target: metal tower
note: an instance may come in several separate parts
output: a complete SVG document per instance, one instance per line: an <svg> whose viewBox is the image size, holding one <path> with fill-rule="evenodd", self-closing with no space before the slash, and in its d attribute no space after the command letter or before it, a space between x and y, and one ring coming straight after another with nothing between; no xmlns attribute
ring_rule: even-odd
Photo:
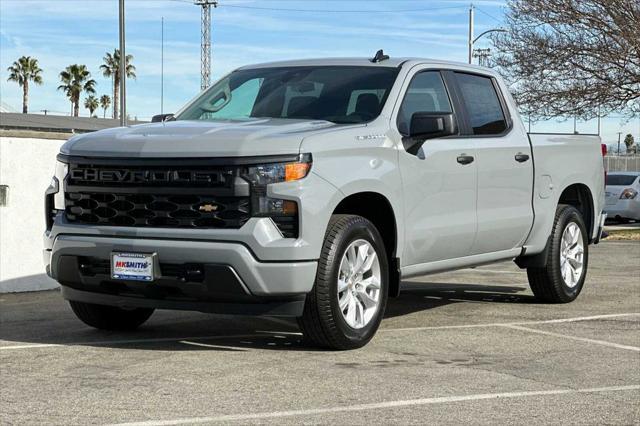
<svg viewBox="0 0 640 426"><path fill-rule="evenodd" d="M216 0L194 0L194 4L202 7L201 22L201 90L208 88L210 84L211 62L211 6L217 7L218 1Z"/></svg>

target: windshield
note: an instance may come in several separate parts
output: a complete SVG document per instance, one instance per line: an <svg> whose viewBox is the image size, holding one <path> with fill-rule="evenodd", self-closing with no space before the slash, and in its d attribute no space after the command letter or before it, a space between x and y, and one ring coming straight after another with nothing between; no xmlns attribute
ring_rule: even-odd
<svg viewBox="0 0 640 426"><path fill-rule="evenodd" d="M253 118L272 118L325 120L337 123L360 123L373 120L379 115L399 70L399 68L359 66L323 66L321 67L287 67L238 70L219 81L176 117L177 120L247 120Z"/></svg>
<svg viewBox="0 0 640 426"><path fill-rule="evenodd" d="M628 175L612 174L608 174L606 181L606 185L619 186L632 185L635 180L639 175Z"/></svg>

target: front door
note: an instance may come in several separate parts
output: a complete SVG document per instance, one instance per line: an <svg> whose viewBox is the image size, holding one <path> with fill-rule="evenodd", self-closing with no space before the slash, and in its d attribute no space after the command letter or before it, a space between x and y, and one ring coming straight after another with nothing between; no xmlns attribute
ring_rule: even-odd
<svg viewBox="0 0 640 426"><path fill-rule="evenodd" d="M399 156L399 163L403 184L405 243L401 266L406 266L465 256L469 255L476 231L476 184L477 170L475 142L472 138L446 137L426 141L415 156L401 149ZM431 70L416 72L410 81L399 110L396 122L400 135L408 135L411 117L415 112L456 113L440 72Z"/></svg>

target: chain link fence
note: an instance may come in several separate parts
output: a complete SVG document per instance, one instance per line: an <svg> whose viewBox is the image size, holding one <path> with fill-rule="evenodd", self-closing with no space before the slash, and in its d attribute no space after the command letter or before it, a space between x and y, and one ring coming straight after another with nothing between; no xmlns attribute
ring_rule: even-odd
<svg viewBox="0 0 640 426"><path fill-rule="evenodd" d="M610 172L633 171L640 171L640 155L626 156L618 156L606 155L605 158L605 164L606 170Z"/></svg>

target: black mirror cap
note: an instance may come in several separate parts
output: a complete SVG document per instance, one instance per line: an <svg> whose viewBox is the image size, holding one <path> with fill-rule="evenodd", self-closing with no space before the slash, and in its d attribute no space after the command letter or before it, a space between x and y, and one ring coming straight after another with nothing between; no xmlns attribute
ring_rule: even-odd
<svg viewBox="0 0 640 426"><path fill-rule="evenodd" d="M409 137L405 138L404 145L407 152L415 155L426 140L453 135L457 134L457 129L455 115L451 113L415 112L411 117Z"/></svg>
<svg viewBox="0 0 640 426"><path fill-rule="evenodd" d="M153 116L151 121L154 122L163 122L173 117L173 114L171 113L167 113L169 114L161 114L155 115Z"/></svg>

